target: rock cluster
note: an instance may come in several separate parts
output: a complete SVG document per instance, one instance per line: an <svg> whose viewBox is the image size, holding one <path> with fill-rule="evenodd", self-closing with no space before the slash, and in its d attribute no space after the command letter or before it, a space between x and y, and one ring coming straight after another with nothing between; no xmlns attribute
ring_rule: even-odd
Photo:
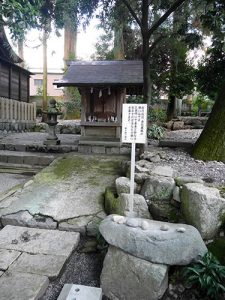
<svg viewBox="0 0 225 300"><path fill-rule="evenodd" d="M147 219L131 218L115 215L111 215L101 222L99 229L103 236L110 245L109 250L106 256L101 276L101 284L104 294L111 299L146 299L155 300L161 298L168 286L168 271L170 265L185 265L205 254L207 250L205 245L198 231L193 227L188 225L160 222Z"/></svg>

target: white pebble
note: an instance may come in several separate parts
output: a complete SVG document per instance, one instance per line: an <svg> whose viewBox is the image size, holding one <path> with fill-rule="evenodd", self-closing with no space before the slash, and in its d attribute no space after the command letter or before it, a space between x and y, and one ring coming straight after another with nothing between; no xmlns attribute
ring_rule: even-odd
<svg viewBox="0 0 225 300"><path fill-rule="evenodd" d="M139 220L134 218L128 218L126 221L126 225L130 227L135 227L133 228L139 227Z"/></svg>
<svg viewBox="0 0 225 300"><path fill-rule="evenodd" d="M147 221L142 221L141 226L142 229L144 230L148 230L149 229L149 225Z"/></svg>
<svg viewBox="0 0 225 300"><path fill-rule="evenodd" d="M168 231L169 230L169 226L167 225L162 225L160 228L161 231Z"/></svg>
<svg viewBox="0 0 225 300"><path fill-rule="evenodd" d="M176 231L182 233L183 233L187 230L185 228L181 227L179 228L177 228Z"/></svg>
<svg viewBox="0 0 225 300"><path fill-rule="evenodd" d="M117 216L113 216L113 221L119 224L124 224L126 222L126 218L122 216L116 215Z"/></svg>

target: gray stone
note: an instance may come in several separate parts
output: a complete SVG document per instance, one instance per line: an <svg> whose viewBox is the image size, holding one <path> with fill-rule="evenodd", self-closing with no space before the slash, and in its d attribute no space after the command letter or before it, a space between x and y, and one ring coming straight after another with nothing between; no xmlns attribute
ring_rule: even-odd
<svg viewBox="0 0 225 300"><path fill-rule="evenodd" d="M135 218L128 218L126 221L126 225L130 227L137 228L135 227L139 227L139 220Z"/></svg>
<svg viewBox="0 0 225 300"><path fill-rule="evenodd" d="M137 161L136 164L136 168L137 166L147 169L149 172L152 168L152 163L151 163L148 161L144 159Z"/></svg>
<svg viewBox="0 0 225 300"><path fill-rule="evenodd" d="M85 234L86 232L86 228L88 224L93 218L92 216L81 216L81 217L70 219L64 222L59 223L59 227L58 225L59 230L71 231L80 232L81 234Z"/></svg>
<svg viewBox="0 0 225 300"><path fill-rule="evenodd" d="M118 195L124 193L130 193L130 179L126 177L121 177L117 178L115 182L116 186L117 193ZM134 191L135 193L137 189L137 185L135 182L134 184Z"/></svg>
<svg viewBox="0 0 225 300"><path fill-rule="evenodd" d="M99 154L105 154L106 152L105 146L92 146L92 153Z"/></svg>
<svg viewBox="0 0 225 300"><path fill-rule="evenodd" d="M119 248L130 254L145 260L155 263L170 265L185 265L197 259L208 251L197 229L189 225L169 223L162 222L144 219L139 219L141 225L144 220L149 223L149 229L144 231L141 227L135 228L128 227L124 224L117 224L112 220L112 216L108 216L104 221L102 221L99 228L100 232L109 244ZM167 225L170 229L166 231L161 231L160 229L162 225ZM186 229L185 233L176 232L181 227Z"/></svg>
<svg viewBox="0 0 225 300"><path fill-rule="evenodd" d="M106 154L119 154L120 152L120 148L118 147L109 147L111 148L106 148Z"/></svg>
<svg viewBox="0 0 225 300"><path fill-rule="evenodd" d="M46 276L51 279L52 279L56 278L59 274L65 263L67 259L67 256L52 255L34 254L22 253L22 255L10 266L9 271L13 273L28 273L42 275Z"/></svg>
<svg viewBox="0 0 225 300"><path fill-rule="evenodd" d="M173 177L174 175L174 170L169 166L156 166L152 171L151 173L156 175L168 177Z"/></svg>
<svg viewBox="0 0 225 300"><path fill-rule="evenodd" d="M151 218L151 216L149 212L147 204L143 196L138 194L134 194L133 199L133 209L135 216L142 218ZM121 193L117 200L118 204L118 209L116 213L121 215L125 215L129 214L130 209L131 197L131 196L132 195L123 193L122 195Z"/></svg>
<svg viewBox="0 0 225 300"><path fill-rule="evenodd" d="M99 225L102 220L101 218L95 217L87 224L87 236L96 237L99 233Z"/></svg>
<svg viewBox="0 0 225 300"><path fill-rule="evenodd" d="M182 186L188 183L199 183L204 184L204 182L201 178L189 176L179 176L181 177L176 177L175 180L177 186Z"/></svg>
<svg viewBox="0 0 225 300"><path fill-rule="evenodd" d="M13 262L20 256L21 252L16 251L12 250L3 249L1 250L0 248L0 270L2 271L6 271Z"/></svg>
<svg viewBox="0 0 225 300"><path fill-rule="evenodd" d="M33 216L27 211L21 211L19 212L14 214L10 214L5 216L2 216L1 220L3 225L4 226L8 225L21 226L31 227L45 229L56 229L57 225L57 222L53 221L52 218L41 216L35 215L37 216Z"/></svg>
<svg viewBox="0 0 225 300"><path fill-rule="evenodd" d="M65 284L57 300L102 300L102 289L100 288L93 287L81 285L69 284Z"/></svg>
<svg viewBox="0 0 225 300"><path fill-rule="evenodd" d="M204 186L204 185L197 183L189 183L184 185L181 193L181 209L185 219L188 223L196 227L199 231L203 239L210 239L214 237L217 233L221 225L225 207L225 199L221 197L218 189Z"/></svg>
<svg viewBox="0 0 225 300"><path fill-rule="evenodd" d="M179 203L181 203L180 194L180 188L177 186L175 186L173 192L173 200L174 200Z"/></svg>
<svg viewBox="0 0 225 300"><path fill-rule="evenodd" d="M149 169L136 164L135 167L135 173L143 173L150 174L150 170Z"/></svg>
<svg viewBox="0 0 225 300"><path fill-rule="evenodd" d="M33 254L45 254L56 255L69 256L79 243L79 233L67 232L58 231L54 230L40 229L29 228L14 226L6 225L0 232L0 249L4 249L15 250L23 252L27 252Z"/></svg>
<svg viewBox="0 0 225 300"><path fill-rule="evenodd" d="M130 147L121 147L120 150L120 154L125 155L126 155L130 154L131 150Z"/></svg>
<svg viewBox="0 0 225 300"><path fill-rule="evenodd" d="M141 193L145 198L151 201L162 201L160 200L168 201L172 198L173 192L175 185L174 179L170 177L166 177L160 176L155 175L148 178L146 180L142 188Z"/></svg>
<svg viewBox="0 0 225 300"><path fill-rule="evenodd" d="M43 295L45 291L48 286L49 281L47 277L34 274L16 273L7 272L2 276L0 277L0 281L1 291L0 298L3 300L37 300Z"/></svg>
<svg viewBox="0 0 225 300"><path fill-rule="evenodd" d="M168 267L160 264L154 264L145 260L140 259L126 253L117 248L110 246L104 262L103 269L101 275L101 286L103 290L103 294L112 300L134 300L141 299L156 300L162 297L166 290L168 285Z"/></svg>
<svg viewBox="0 0 225 300"><path fill-rule="evenodd" d="M150 175L149 175L145 173L135 173L135 182L139 184L143 184L145 181Z"/></svg>
<svg viewBox="0 0 225 300"><path fill-rule="evenodd" d="M0 271L0 278L4 273L5 272Z"/></svg>
<svg viewBox="0 0 225 300"><path fill-rule="evenodd" d="M184 128L184 122L182 121L177 121L173 123L173 130L180 130Z"/></svg>
<svg viewBox="0 0 225 300"><path fill-rule="evenodd" d="M154 163L160 162L161 159L159 155L157 154L151 157L150 158L149 160Z"/></svg>

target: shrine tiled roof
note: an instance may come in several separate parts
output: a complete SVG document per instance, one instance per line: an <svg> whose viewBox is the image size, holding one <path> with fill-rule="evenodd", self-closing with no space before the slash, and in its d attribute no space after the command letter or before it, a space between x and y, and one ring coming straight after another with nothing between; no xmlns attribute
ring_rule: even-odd
<svg viewBox="0 0 225 300"><path fill-rule="evenodd" d="M136 86L143 86L143 68L142 61L130 61L123 60L119 61L70 61L68 69L62 79L54 83L55 85L60 86L86 86L105 85Z"/></svg>

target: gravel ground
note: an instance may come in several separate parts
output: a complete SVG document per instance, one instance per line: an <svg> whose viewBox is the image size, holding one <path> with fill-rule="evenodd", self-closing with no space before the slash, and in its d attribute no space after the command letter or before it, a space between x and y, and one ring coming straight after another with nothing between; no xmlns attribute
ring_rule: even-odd
<svg viewBox="0 0 225 300"><path fill-rule="evenodd" d="M46 291L45 295L38 300L56 300L64 284L69 283L85 285L99 287L100 283L100 277L104 256L101 252L83 253L82 250L85 244L89 240L86 238L82 238L77 249L74 251L64 267L60 277L55 280L51 282ZM107 298L102 298L105 300Z"/></svg>
<svg viewBox="0 0 225 300"><path fill-rule="evenodd" d="M155 141L151 141L151 145L148 150L149 151L157 152L162 153L163 159L153 165L166 165L170 166L174 169L177 176L195 176L199 177L203 179L210 184L214 186L225 186L225 163L222 162L212 161L205 162L200 160L195 160L185 149L177 148L166 148L157 147ZM181 140L197 140L202 130L179 130L177 131L170 131L166 133L165 137L166 139L183 141Z"/></svg>

